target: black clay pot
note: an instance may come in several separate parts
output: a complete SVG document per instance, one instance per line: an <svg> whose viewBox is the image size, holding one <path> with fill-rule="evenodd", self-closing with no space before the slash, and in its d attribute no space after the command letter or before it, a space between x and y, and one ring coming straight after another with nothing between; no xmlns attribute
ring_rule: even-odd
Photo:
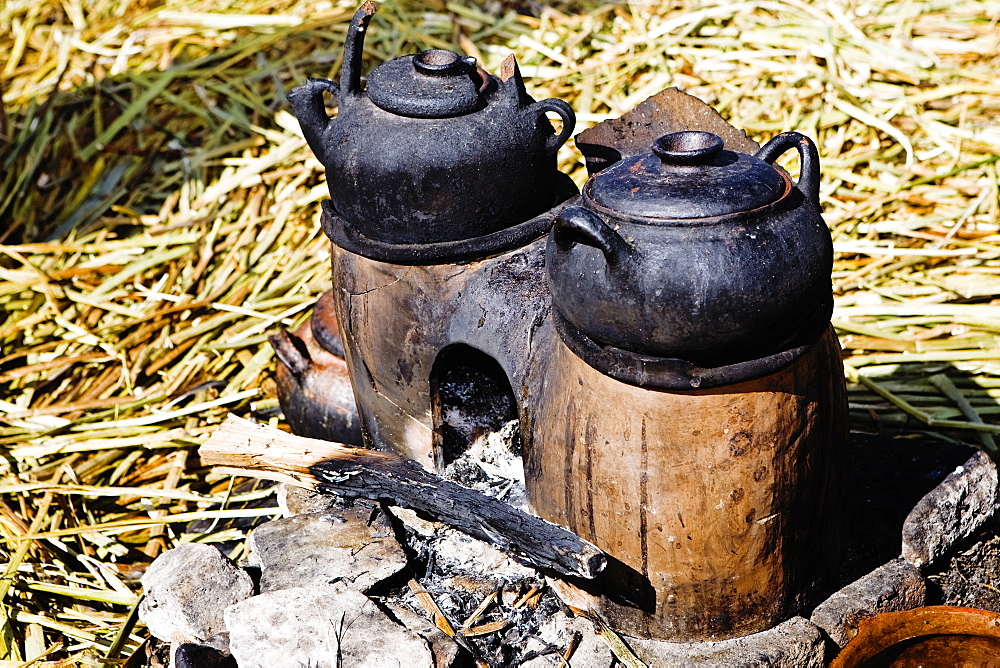
<svg viewBox="0 0 1000 668"><path fill-rule="evenodd" d="M354 15L346 37L340 87L328 80L312 79L290 92L289 99L311 148L325 167L333 205L339 215L363 234L378 241L401 244L423 244L470 239L509 227L534 217L555 204L556 152L573 131L576 116L564 101L551 99L535 102L527 93L513 56L503 63L499 79L478 68L474 59L439 49L397 58L374 69L362 90L360 71L363 37L376 5L368 2ZM339 111L335 121L326 115L323 97L324 90L337 97ZM545 114L552 111L562 118L561 131L556 135Z"/></svg>
<svg viewBox="0 0 1000 668"><path fill-rule="evenodd" d="M753 156L724 150L722 140L714 134L690 131L665 135L655 142L650 153L622 160L592 177L582 189L582 206L565 208L549 235L546 268L555 307L566 320L597 343L645 355L684 359L706 367L735 363L778 352L819 319L828 319L831 307L832 242L818 205L819 165L816 148L808 138L790 131L777 136ZM802 174L797 184L770 163L793 146L799 152Z"/></svg>

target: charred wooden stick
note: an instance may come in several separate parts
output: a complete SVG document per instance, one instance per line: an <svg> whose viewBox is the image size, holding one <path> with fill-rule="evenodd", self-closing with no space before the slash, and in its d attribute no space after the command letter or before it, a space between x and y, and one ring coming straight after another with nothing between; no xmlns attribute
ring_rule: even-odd
<svg viewBox="0 0 1000 668"><path fill-rule="evenodd" d="M474 490L463 487L425 470L415 462L395 454L345 446L325 441L301 437L230 415L227 420L199 450L203 462L247 475L277 479L321 492L372 499L414 510L492 544L537 567L589 579L598 575L607 564L607 556L596 547L569 531Z"/></svg>

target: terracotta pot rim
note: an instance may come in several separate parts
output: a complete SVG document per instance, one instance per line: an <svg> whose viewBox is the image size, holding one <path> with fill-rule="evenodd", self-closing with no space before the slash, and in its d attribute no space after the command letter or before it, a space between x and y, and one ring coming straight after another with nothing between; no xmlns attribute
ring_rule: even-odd
<svg viewBox="0 0 1000 668"><path fill-rule="evenodd" d="M843 649L831 663L829 668L853 668L874 657L884 650L910 639L933 635L966 635L1000 640L1000 613L980 609L942 605L923 607L905 611L881 613L859 623L857 635L847 643Z"/></svg>

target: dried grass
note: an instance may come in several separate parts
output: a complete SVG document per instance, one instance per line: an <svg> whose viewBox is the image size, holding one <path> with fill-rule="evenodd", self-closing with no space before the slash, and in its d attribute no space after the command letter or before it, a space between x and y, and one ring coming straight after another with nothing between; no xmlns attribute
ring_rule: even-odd
<svg viewBox="0 0 1000 668"><path fill-rule="evenodd" d="M269 332L300 323L313 300L328 287L328 246L317 222L324 177L287 110L286 92L307 77L335 74L351 2L165 0L157 4L113 0L8 0L0 6L0 90L0 309L0 446L3 450L0 513L4 578L0 582L0 657L17 665L113 664L134 651L144 633L133 625L139 574L157 551L186 540L219 541L241 537L224 519L273 513L255 506L267 492L233 492L232 482L202 469L193 450L226 412L276 417ZM846 349L854 428L920 431L994 450L991 434L1000 431L1000 249L998 163L1000 153L1000 3L986 0L875 2L853 0L650 3L566 1L528 17L502 1L387 3L380 10L365 47L370 64L423 47L458 46L495 70L506 53L515 51L536 97L558 96L572 103L584 126L622 113L666 86L677 85L702 98L758 140L791 128L816 138L824 162L823 207L836 239L836 323ZM566 147L561 164L580 182L585 174L572 147ZM185 533L188 521L216 521L208 534Z"/></svg>

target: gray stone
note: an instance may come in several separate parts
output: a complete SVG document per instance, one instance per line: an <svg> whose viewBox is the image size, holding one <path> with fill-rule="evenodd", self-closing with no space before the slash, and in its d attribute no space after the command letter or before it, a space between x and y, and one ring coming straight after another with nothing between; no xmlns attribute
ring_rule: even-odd
<svg viewBox="0 0 1000 668"><path fill-rule="evenodd" d="M463 650L454 640L443 632L430 620L400 605L390 603L385 606L395 619L425 640L430 647L433 655L435 668L451 668L456 665L464 658L462 654Z"/></svg>
<svg viewBox="0 0 1000 668"><path fill-rule="evenodd" d="M772 668L804 668L821 667L825 665L825 641L820 629L808 620L801 617L795 617L772 629L740 638L717 642L683 644L630 638L624 638L638 657L650 666L668 666L680 668L708 667L735 668L767 667Z"/></svg>
<svg viewBox="0 0 1000 668"><path fill-rule="evenodd" d="M321 585L343 580L356 590L366 592L380 582L400 572L407 564L406 555L394 536L391 525L377 506L360 504L343 510L300 515L265 523L254 530L248 540L249 560L261 567L260 592L265 592L317 584Z"/></svg>
<svg viewBox="0 0 1000 668"><path fill-rule="evenodd" d="M907 610L924 605L926 598L926 584L919 570L902 559L898 558L878 568L840 590L816 607L810 619L815 624L824 630L837 645L842 646L857 634L857 625L860 620L882 612Z"/></svg>
<svg viewBox="0 0 1000 668"><path fill-rule="evenodd" d="M201 644L213 636L225 630L223 612L227 606L251 597L254 592L251 578L212 545L188 543L163 553L148 568L142 578L145 597L139 608L139 616L154 637L166 642Z"/></svg>
<svg viewBox="0 0 1000 668"><path fill-rule="evenodd" d="M278 505L284 517L289 517L302 514L325 512L335 509L347 507L351 504L341 496L330 494L325 494L286 483L279 483L276 494Z"/></svg>
<svg viewBox="0 0 1000 668"><path fill-rule="evenodd" d="M225 621L230 634L230 651L241 668L270 668L304 666L312 668L337 668L341 666L380 668L433 668L434 661L426 642L416 634L393 621L369 598L341 583L268 592L228 607L225 612Z"/></svg>
<svg viewBox="0 0 1000 668"><path fill-rule="evenodd" d="M539 656L520 664L521 668L549 668L555 665L560 665L558 658L569 647L575 636L580 640L569 658L570 668L609 668L617 663L609 647L600 638L596 632L593 623L581 617L571 617L563 613L557 613L545 622L539 630L537 637L530 641L527 649L537 651L546 646L558 648L558 653Z"/></svg>
<svg viewBox="0 0 1000 668"><path fill-rule="evenodd" d="M935 488L921 499L906 518L902 532L902 557L911 564L921 568L927 566L947 552L955 543L976 531L998 511L998 477L996 464L982 451L976 453L949 475Z"/></svg>

